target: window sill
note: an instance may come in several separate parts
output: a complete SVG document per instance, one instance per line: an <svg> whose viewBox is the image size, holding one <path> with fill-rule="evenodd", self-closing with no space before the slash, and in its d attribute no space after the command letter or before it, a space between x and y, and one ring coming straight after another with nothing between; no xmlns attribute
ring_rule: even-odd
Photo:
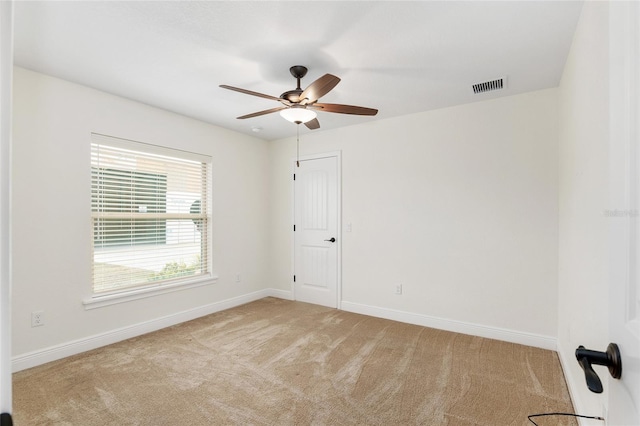
<svg viewBox="0 0 640 426"><path fill-rule="evenodd" d="M127 290L117 293L113 293L105 295L96 295L82 301L85 310L89 310L140 299L146 298L177 291L200 287L217 283L218 276L212 275L211 276L168 284L142 288Z"/></svg>

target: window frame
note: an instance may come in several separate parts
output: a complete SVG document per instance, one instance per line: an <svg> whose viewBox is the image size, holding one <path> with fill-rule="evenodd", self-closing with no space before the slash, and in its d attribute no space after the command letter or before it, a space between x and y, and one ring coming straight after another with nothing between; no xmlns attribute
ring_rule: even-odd
<svg viewBox="0 0 640 426"><path fill-rule="evenodd" d="M188 151L145 143L91 132L91 145L100 145L139 152L143 154L157 155L200 162L206 166L206 200L207 204L205 241L207 254L206 259L206 272L192 277L179 277L152 282L145 284L114 289L110 291L95 292L93 271L90 280L90 288L91 296L86 298L82 302L86 309L92 309L187 289L199 287L216 283L218 277L213 271L213 251L212 230L213 226L212 213L212 198L213 194L212 183L213 160L211 156L195 153ZM91 225L90 240L92 272L95 260L94 255L94 240L95 236L94 225L94 219L102 214L94 211L89 202L90 221ZM93 197L90 193L90 197L93 202Z"/></svg>

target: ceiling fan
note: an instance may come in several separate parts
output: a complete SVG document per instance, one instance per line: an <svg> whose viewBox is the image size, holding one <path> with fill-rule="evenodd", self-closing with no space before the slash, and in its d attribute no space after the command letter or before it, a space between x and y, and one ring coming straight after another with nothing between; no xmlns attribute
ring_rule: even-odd
<svg viewBox="0 0 640 426"><path fill-rule="evenodd" d="M326 74L316 80L303 90L300 86L300 81L307 73L308 69L304 66L297 65L290 68L290 72L297 81L296 89L287 91L277 97L227 85L219 85L222 88L281 102L282 106L237 117L239 119L245 119L273 113L279 111L281 116L291 122L298 124L304 123L308 129L318 129L320 125L316 117L316 111L320 111L345 114L375 116L379 110L365 107L338 104L318 103L319 99L330 91L340 82L340 78L330 74Z"/></svg>

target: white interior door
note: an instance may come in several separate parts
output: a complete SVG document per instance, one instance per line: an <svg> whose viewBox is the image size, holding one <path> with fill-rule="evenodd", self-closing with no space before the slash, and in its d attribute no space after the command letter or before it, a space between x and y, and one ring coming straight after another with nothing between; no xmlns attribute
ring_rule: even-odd
<svg viewBox="0 0 640 426"><path fill-rule="evenodd" d="M294 191L294 296L296 300L336 308L338 304L340 238L338 234L339 226L339 158L336 154L328 156L312 158L306 157L299 162L300 166L295 168Z"/></svg>
<svg viewBox="0 0 640 426"><path fill-rule="evenodd" d="M619 381L609 376L608 425L640 425L640 206L640 100L640 5L636 2L611 2L609 12L610 52L610 179L611 207L622 213L611 220L610 259L610 340L619 346L622 362L622 375Z"/></svg>

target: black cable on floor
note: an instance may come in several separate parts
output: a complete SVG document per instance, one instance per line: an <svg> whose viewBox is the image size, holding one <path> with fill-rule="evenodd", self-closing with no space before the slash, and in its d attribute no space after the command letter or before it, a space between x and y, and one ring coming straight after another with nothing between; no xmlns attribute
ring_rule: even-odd
<svg viewBox="0 0 640 426"><path fill-rule="evenodd" d="M533 414L528 416L528 419L533 425L538 426L538 425L532 418L536 417L551 416L570 416L579 418L592 419L604 421L605 419L601 417L597 416L588 416L569 413L553 412L555 413L547 413Z"/></svg>

